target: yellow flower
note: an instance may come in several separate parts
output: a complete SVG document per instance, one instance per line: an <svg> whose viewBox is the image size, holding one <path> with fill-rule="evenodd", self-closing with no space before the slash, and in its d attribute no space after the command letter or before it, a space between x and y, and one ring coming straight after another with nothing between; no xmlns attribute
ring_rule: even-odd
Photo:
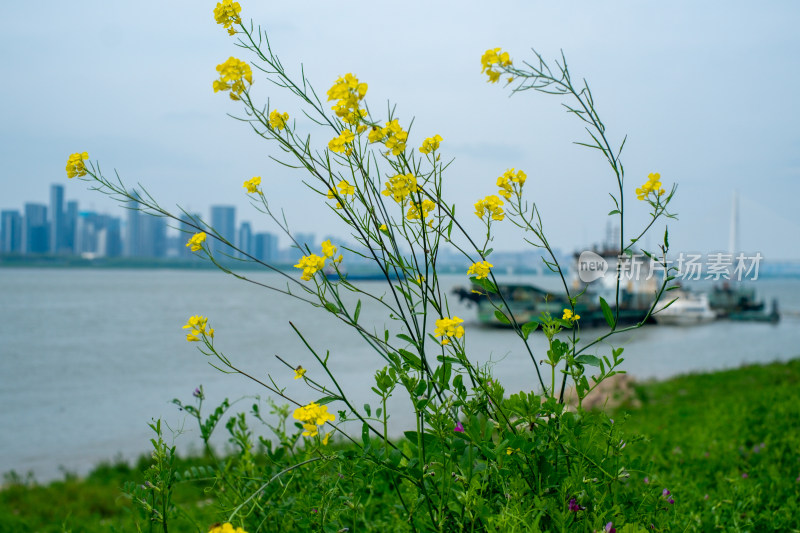
<svg viewBox="0 0 800 533"><path fill-rule="evenodd" d="M322 441L322 445L325 446L327 445L331 436L332 432L328 432L323 438Z"/></svg>
<svg viewBox="0 0 800 533"><path fill-rule="evenodd" d="M407 174L399 174L390 178L388 182L385 181L386 189L382 191L382 194L386 196L392 196L395 201L399 203L404 201L408 195L418 190L417 180L413 173L409 173Z"/></svg>
<svg viewBox="0 0 800 533"><path fill-rule="evenodd" d="M499 194L509 200L514 192L514 183L518 184L518 191L520 192L527 178L526 174L521 170L515 172L514 168L508 170L501 176L497 180L497 186L500 187Z"/></svg>
<svg viewBox="0 0 800 533"><path fill-rule="evenodd" d="M383 128L383 134L387 137L385 141L385 146L390 150L387 153L397 156L404 152L408 135L408 133L402 130L402 128L399 124L398 118L391 121L392 122L387 122L385 128Z"/></svg>
<svg viewBox="0 0 800 533"><path fill-rule="evenodd" d="M415 202L412 202L407 213L406 218L409 220L414 220L425 219L436 206L436 204L428 199L424 199L420 205Z"/></svg>
<svg viewBox="0 0 800 533"><path fill-rule="evenodd" d="M270 124L274 129L281 130L285 128L290 115L287 113L280 114L277 110L272 110L269 116L269 120Z"/></svg>
<svg viewBox="0 0 800 533"><path fill-rule="evenodd" d="M348 195L354 195L355 187L351 185L345 180L341 180L337 185L339 189L341 195L345 196Z"/></svg>
<svg viewBox="0 0 800 533"><path fill-rule="evenodd" d="M437 134L433 137L424 139L422 146L418 150L424 154L428 154L438 149L441 141L443 140L441 136Z"/></svg>
<svg viewBox="0 0 800 533"><path fill-rule="evenodd" d="M461 338L464 334L464 328L460 324L464 321L456 316L451 318L445 317L436 321L436 327L434 332L434 336L437 337L443 336L442 344L447 344L450 342L447 337Z"/></svg>
<svg viewBox="0 0 800 533"><path fill-rule="evenodd" d="M488 82L495 83L499 80L501 73L496 71L490 70L486 72L489 78Z"/></svg>
<svg viewBox="0 0 800 533"><path fill-rule="evenodd" d="M472 264L467 271L468 275L475 275L477 279L484 279L488 277L490 270L493 266L492 264L487 261L480 261Z"/></svg>
<svg viewBox="0 0 800 533"><path fill-rule="evenodd" d="M261 184L261 177L257 176L245 181L244 182L243 187L246 188L248 193L258 193L259 191L257 187Z"/></svg>
<svg viewBox="0 0 800 533"><path fill-rule="evenodd" d="M214 16L216 22L228 30L228 33L232 35L236 33L232 26L234 24L241 24L241 19L239 16L241 9L240 4L231 0L223 0L218 3L214 9Z"/></svg>
<svg viewBox="0 0 800 533"><path fill-rule="evenodd" d="M479 201L475 204L475 213L479 218L483 218L487 214L491 216L491 219L499 221L504 219L504 212L501 206L505 203L498 197L494 195L490 195Z"/></svg>
<svg viewBox="0 0 800 533"><path fill-rule="evenodd" d="M563 312L562 320L574 322L578 321L581 318L580 315L574 314L573 313L570 309L564 309Z"/></svg>
<svg viewBox="0 0 800 533"><path fill-rule="evenodd" d="M306 371L302 366L298 366L294 371L295 374L294 377L295 380L302 378L305 375Z"/></svg>
<svg viewBox="0 0 800 533"><path fill-rule="evenodd" d="M380 231L387 231L388 229L387 225L385 224L381 224L379 228Z"/></svg>
<svg viewBox="0 0 800 533"><path fill-rule="evenodd" d="M210 529L209 533L247 533L245 530L239 527L234 528L231 523L223 523L225 524L215 526Z"/></svg>
<svg viewBox="0 0 800 533"><path fill-rule="evenodd" d="M87 171L83 161L89 159L88 152L83 152L81 153L75 153L69 156L66 168L68 178L79 177L86 175Z"/></svg>
<svg viewBox="0 0 800 533"><path fill-rule="evenodd" d="M300 278L305 281L309 281L313 275L324 267L324 258L320 257L315 254L311 254L307 256L304 256L300 259L298 264L294 265L295 268L303 269L303 273Z"/></svg>
<svg viewBox="0 0 800 533"><path fill-rule="evenodd" d="M360 102L365 96L368 88L367 84L360 82L353 74L349 73L343 77L339 77L332 87L328 90L328 101L337 100L336 104L331 108L344 122L355 125L368 115L365 109L359 109Z"/></svg>
<svg viewBox="0 0 800 533"><path fill-rule="evenodd" d="M207 317L199 316L191 316L186 325L184 325L182 329L188 329L192 330L186 335L186 340L190 342L199 342L201 337L206 336L210 338L214 338L214 328L207 328Z"/></svg>
<svg viewBox="0 0 800 533"><path fill-rule="evenodd" d="M500 52L501 48L495 48L493 49L488 49L481 58L481 62L482 68L481 72L485 72L488 76L490 82L494 83L498 81L502 72L493 70L490 68L497 64L500 68L511 66L512 62L508 53L509 52Z"/></svg>
<svg viewBox="0 0 800 533"><path fill-rule="evenodd" d="M199 251L202 247L202 243L205 242L207 236L205 232L200 232L195 234L187 241L186 246L189 247L192 252Z"/></svg>
<svg viewBox="0 0 800 533"><path fill-rule="evenodd" d="M511 447L507 447L506 453L508 454L506 455L510 455L516 452L520 452L520 448L512 449Z"/></svg>
<svg viewBox="0 0 800 533"><path fill-rule="evenodd" d="M239 95L246 90L245 83L252 86L252 72L250 66L236 58L231 57L223 63L216 66L216 70L220 73L220 79L213 82L213 86L214 92L223 91L230 91L229 97L234 100L240 100Z"/></svg>
<svg viewBox="0 0 800 533"><path fill-rule="evenodd" d="M329 413L326 405L320 405L313 402L305 406L299 407L293 412L293 418L303 423L304 430L302 435L312 437L318 435L318 430L317 426L322 426L328 421L332 422L335 421L335 416Z"/></svg>
<svg viewBox="0 0 800 533"><path fill-rule="evenodd" d="M324 258L329 258L334 256L337 250L336 246L331 244L330 240L326 240L321 244L322 251Z"/></svg>
<svg viewBox="0 0 800 533"><path fill-rule="evenodd" d="M386 135L383 129L377 126L372 125L370 132L368 136L368 140L370 143L381 142Z"/></svg>
<svg viewBox="0 0 800 533"><path fill-rule="evenodd" d="M352 143L356 135L351 130L343 130L339 136L331 140L328 145L329 149L334 152L343 153L347 155L351 154L352 149L346 147L346 145Z"/></svg>
<svg viewBox="0 0 800 533"><path fill-rule="evenodd" d="M641 188L636 188L637 199L641 200L645 200L648 195L652 192L659 196L663 195L665 191L662 187L659 173L652 173L648 175L648 181L643 184Z"/></svg>

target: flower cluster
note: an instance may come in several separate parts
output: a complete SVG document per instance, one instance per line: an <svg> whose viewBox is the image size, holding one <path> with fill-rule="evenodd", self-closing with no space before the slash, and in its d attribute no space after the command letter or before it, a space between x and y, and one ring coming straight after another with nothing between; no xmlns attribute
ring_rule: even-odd
<svg viewBox="0 0 800 533"><path fill-rule="evenodd" d="M355 191L355 187L345 180L341 180L337 185L340 194L344 196L350 195L354 195Z"/></svg>
<svg viewBox="0 0 800 533"><path fill-rule="evenodd" d="M269 116L269 122L272 128L279 130L285 129L289 117L289 113L280 113L276 110L272 110Z"/></svg>
<svg viewBox="0 0 800 533"><path fill-rule="evenodd" d="M304 431L301 435L312 437L318 434L318 426L322 426L329 421L335 421L335 416L327 412L327 407L313 402L305 406L297 408L293 413L293 417L298 421L302 422Z"/></svg>
<svg viewBox="0 0 800 533"><path fill-rule="evenodd" d="M501 52L499 47L492 49L488 49L484 54L481 59L482 68L481 73L485 72L488 76L491 83L496 83L499 79L501 72L498 70L493 70L492 67L496 65L502 68L510 66L512 63L508 52Z"/></svg>
<svg viewBox="0 0 800 533"><path fill-rule="evenodd" d="M397 119L394 119L386 124L384 128L373 126L368 136L368 140L373 143L378 142L383 142L388 150L387 155L390 153L395 156L402 154L406 147L408 133L402 129Z"/></svg>
<svg viewBox="0 0 800 533"><path fill-rule="evenodd" d="M413 173L406 174L399 174L390 178L386 183L385 181L386 189L381 192L385 196L392 196L395 201L401 203L405 200L408 195L418 190L417 180Z"/></svg>
<svg viewBox="0 0 800 533"><path fill-rule="evenodd" d="M475 275L477 279L483 279L487 278L493 265L487 261L480 261L472 264L467 271L468 275Z"/></svg>
<svg viewBox="0 0 800 533"><path fill-rule="evenodd" d="M191 316L186 325L184 325L182 329L188 329L192 330L186 335L186 340L190 342L196 342L200 341L201 336L212 338L214 337L214 328L207 328L207 318L202 316Z"/></svg>
<svg viewBox="0 0 800 533"><path fill-rule="evenodd" d="M303 378L306 373L306 369L305 369L301 366L299 366L294 369L294 374L295 372L294 378L295 380Z"/></svg>
<svg viewBox="0 0 800 533"><path fill-rule="evenodd" d="M412 201L407 213L406 218L411 221L416 220L425 220L431 211L435 209L436 205L435 203L428 199L424 199L420 204Z"/></svg>
<svg viewBox="0 0 800 533"><path fill-rule="evenodd" d="M481 219L488 214L491 218L491 219L499 221L504 219L504 212L501 206L505 204L497 195L490 195L474 204L475 214Z"/></svg>
<svg viewBox="0 0 800 533"><path fill-rule="evenodd" d="M243 528L239 527L234 528L231 523L223 523L225 524L215 526L210 529L209 533L247 533Z"/></svg>
<svg viewBox="0 0 800 533"><path fill-rule="evenodd" d="M250 66L246 63L234 57L231 57L223 63L216 66L216 70L220 73L220 79L213 82L213 86L214 92L223 91L230 91L229 97L233 100L240 100L239 95L246 91L245 81L248 85L252 85L252 72Z"/></svg>
<svg viewBox="0 0 800 533"><path fill-rule="evenodd" d="M427 138L424 140L422 145L419 149L420 152L424 154L428 154L438 149L440 144L443 140L441 136L437 134L433 137Z"/></svg>
<svg viewBox="0 0 800 533"><path fill-rule="evenodd" d="M198 251L202 248L202 244L204 243L207 237L206 232L200 232L195 234L187 241L186 246L189 247L192 252Z"/></svg>
<svg viewBox="0 0 800 533"><path fill-rule="evenodd" d="M648 181L643 184L641 188L636 188L637 200L645 200L648 195L652 192L659 196L663 195L665 191L662 187L659 173L650 173L648 176Z"/></svg>
<svg viewBox="0 0 800 533"><path fill-rule="evenodd" d="M261 176L257 176L243 182L243 187L246 188L248 193L259 193L258 187L261 183Z"/></svg>
<svg viewBox="0 0 800 533"><path fill-rule="evenodd" d="M348 157L352 152L352 147L348 146L353 142L355 135L351 130L343 130L340 135L329 142L328 146L331 151L339 153L343 153Z"/></svg>
<svg viewBox="0 0 800 533"><path fill-rule="evenodd" d="M577 321L581 318L579 314L575 314L569 309L564 309L563 312L562 320L567 321L569 321L573 323Z"/></svg>
<svg viewBox="0 0 800 533"><path fill-rule="evenodd" d="M450 343L449 337L461 338L464 334L464 328L460 324L464 321L456 316L450 318L446 317L436 320L436 327L433 336L438 337L442 336L446 337L440 342L444 345Z"/></svg>
<svg viewBox="0 0 800 533"><path fill-rule="evenodd" d="M215 21L227 29L229 35L234 35L237 31L231 26L234 24L241 24L241 19L239 15L241 8L239 2L232 2L232 0L223 0L218 3L214 9L214 13Z"/></svg>
<svg viewBox="0 0 800 533"><path fill-rule="evenodd" d="M363 109L359 109L359 103L365 97L368 87L366 83L361 83L353 74L349 73L343 77L339 77L332 87L328 91L328 101L337 100L336 104L331 108L343 121L349 124L357 124L366 116L367 112Z"/></svg>
<svg viewBox="0 0 800 533"><path fill-rule="evenodd" d="M301 279L308 282L316 272L323 269L325 265L325 260L334 256L337 250L336 246L331 244L330 240L326 240L321 244L322 252L322 256L312 254L302 257L294 267L304 270ZM342 261L341 253L333 262L338 263Z"/></svg>
<svg viewBox="0 0 800 533"><path fill-rule="evenodd" d="M86 168L83 161L89 159L88 152L83 152L81 153L75 153L69 156L66 168L68 178L79 177L86 175Z"/></svg>
<svg viewBox="0 0 800 533"><path fill-rule="evenodd" d="M515 172L514 168L508 170L501 176L497 180L497 186L501 188L497 193L509 200L514 192L515 188L514 184L518 184L517 191L520 194L527 177L525 173L521 170Z"/></svg>

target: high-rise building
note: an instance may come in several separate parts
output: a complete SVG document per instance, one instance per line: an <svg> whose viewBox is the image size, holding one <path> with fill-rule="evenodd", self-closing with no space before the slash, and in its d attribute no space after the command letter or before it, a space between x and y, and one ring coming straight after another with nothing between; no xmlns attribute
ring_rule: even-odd
<svg viewBox="0 0 800 533"><path fill-rule="evenodd" d="M232 245L235 245L236 234L235 215L235 207L231 206L211 206L211 225L218 235ZM232 254L233 249L215 240L214 244L211 244L211 249L219 253Z"/></svg>
<svg viewBox="0 0 800 533"><path fill-rule="evenodd" d="M237 243L238 248L242 252L236 255L242 258L246 257L245 254L249 255L253 255L253 235L251 226L249 222L242 222L239 228Z"/></svg>
<svg viewBox="0 0 800 533"><path fill-rule="evenodd" d="M189 213L188 215L184 214L181 218L181 222L178 227L179 231L177 247L177 256L183 258L188 258L193 256L190 247L185 245L191 237L191 236L201 231L202 225L200 215L196 213Z"/></svg>
<svg viewBox="0 0 800 533"><path fill-rule="evenodd" d="M5 210L0 213L0 253L20 253L22 250L22 217L19 211L13 210Z"/></svg>
<svg viewBox="0 0 800 533"><path fill-rule="evenodd" d="M64 252L64 240L65 235L64 220L65 216L64 211L64 186L57 184L52 184L50 191L49 228L49 251L52 255Z"/></svg>
<svg viewBox="0 0 800 533"><path fill-rule="evenodd" d="M47 210L47 205L31 203L24 204L24 216L22 238L22 251L26 254L43 254L48 252L49 248Z"/></svg>
<svg viewBox="0 0 800 533"><path fill-rule="evenodd" d="M167 239L166 232L167 226L166 219L145 214L140 214L139 222L140 226L139 256L151 258L162 258L166 256L167 248Z"/></svg>
<svg viewBox="0 0 800 533"><path fill-rule="evenodd" d="M125 256L130 257L137 257L141 256L141 225L142 215L138 209L140 204L137 200L133 200L128 203L128 215L126 231L125 248ZM138 199L138 194L134 192L134 196Z"/></svg>
<svg viewBox="0 0 800 533"><path fill-rule="evenodd" d="M278 241L277 236L271 233L265 232L255 234L254 238L253 253L254 257L259 260L264 262L273 264L278 261Z"/></svg>
<svg viewBox="0 0 800 533"><path fill-rule="evenodd" d="M64 249L66 253L76 254L75 243L78 216L79 210L77 201L68 201L66 205L66 210L64 216Z"/></svg>

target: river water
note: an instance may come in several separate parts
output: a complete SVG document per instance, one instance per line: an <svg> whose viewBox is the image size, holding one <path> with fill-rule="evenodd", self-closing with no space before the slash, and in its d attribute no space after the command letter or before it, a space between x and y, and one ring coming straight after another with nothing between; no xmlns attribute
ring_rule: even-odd
<svg viewBox="0 0 800 533"><path fill-rule="evenodd" d="M161 417L177 435L178 450L191 451L200 448L196 426L170 402L174 397L190 402L193 389L202 383L210 402L245 397L236 407L248 410L255 395L270 396L263 388L241 376L223 374L211 367L195 343L186 342L183 326L190 315L205 315L216 330L215 345L243 370L264 381L271 377L301 402L313 401L320 396L292 378L293 373L274 358L279 355L292 365L302 364L312 376L329 385L310 353L288 324L290 320L322 354L330 349L330 361L339 382L358 405L376 400L370 391L375 370L384 364L353 332L329 314L300 301L214 271L50 269L0 269L0 471L32 472L40 482L59 477L63 470L83 474L100 461L119 457L131 459L149 451L150 431L146 423ZM624 369L638 379L664 378L682 373L729 368L743 364L784 360L800 356L800 279L762 279L755 282L760 298L778 299L785 314L778 325L721 321L697 327L650 326L612 338L613 346L625 346ZM474 322L474 312L451 297L451 314L465 318L468 352L475 361L494 363L494 372L509 392L537 389L534 366L518 339L508 331L481 327ZM377 305L365 303L359 321L370 330L398 327ZM412 424L406 399L396 397L390 410L396 435ZM285 287L284 279L275 274L253 274L255 281ZM364 281L359 286L379 296L387 292L384 284ZM445 288L465 284L465 276L442 277ZM554 278L530 278L528 282L552 287ZM539 337L533 343L535 353L542 355L543 343ZM610 344L593 353L610 354ZM588 340L594 332L587 329L581 336Z"/></svg>

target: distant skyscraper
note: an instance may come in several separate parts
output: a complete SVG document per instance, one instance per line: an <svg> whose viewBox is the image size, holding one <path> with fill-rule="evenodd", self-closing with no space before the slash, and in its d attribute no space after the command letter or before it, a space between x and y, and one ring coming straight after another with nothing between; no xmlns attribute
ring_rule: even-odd
<svg viewBox="0 0 800 533"><path fill-rule="evenodd" d="M141 226L142 214L138 211L139 201L133 200L128 203L128 216L126 232L125 249L125 256L130 257L137 257L141 256ZM134 191L134 196L139 197Z"/></svg>
<svg viewBox="0 0 800 533"><path fill-rule="evenodd" d="M239 229L237 244L242 253L238 254L240 257L245 258L244 254L253 255L253 238L251 226L249 222L242 222Z"/></svg>
<svg viewBox="0 0 800 533"><path fill-rule="evenodd" d="M254 237L253 255L257 259L266 263L275 263L278 259L278 243L277 236L271 233L265 233L257 233Z"/></svg>
<svg viewBox="0 0 800 533"><path fill-rule="evenodd" d="M235 215L235 207L231 206L211 206L211 225L216 232L230 243L235 245L236 234ZM215 241L212 245L212 250L223 253L232 254L234 250Z"/></svg>
<svg viewBox="0 0 800 533"><path fill-rule="evenodd" d="M75 248L75 236L77 225L78 212L79 212L77 201L70 201L65 205L67 205L64 217L64 248L67 253L76 253Z"/></svg>
<svg viewBox="0 0 800 533"><path fill-rule="evenodd" d="M192 235L201 231L194 227L189 225L190 222L195 225L202 227L201 222L200 215L196 213L191 213L188 215L182 215L182 221L179 225L180 232L178 236L178 257L187 258L191 257L194 255L190 248L185 245Z"/></svg>
<svg viewBox="0 0 800 533"><path fill-rule="evenodd" d="M19 211L13 210L6 210L0 213L0 253L20 253L22 250L22 217Z"/></svg>
<svg viewBox="0 0 800 533"><path fill-rule="evenodd" d="M22 235L23 253L30 254L43 254L48 252L49 246L47 212L47 206L42 204L26 203L24 207L23 236Z"/></svg>
<svg viewBox="0 0 800 533"><path fill-rule="evenodd" d="M49 227L49 252L52 254L57 254L64 251L65 230L64 225L64 186L57 184L52 184L50 192Z"/></svg>
<svg viewBox="0 0 800 533"><path fill-rule="evenodd" d="M139 255L143 257L156 258L162 258L166 256L167 244L166 230L167 226L166 219L145 214L140 214L139 220L140 226L140 232Z"/></svg>

